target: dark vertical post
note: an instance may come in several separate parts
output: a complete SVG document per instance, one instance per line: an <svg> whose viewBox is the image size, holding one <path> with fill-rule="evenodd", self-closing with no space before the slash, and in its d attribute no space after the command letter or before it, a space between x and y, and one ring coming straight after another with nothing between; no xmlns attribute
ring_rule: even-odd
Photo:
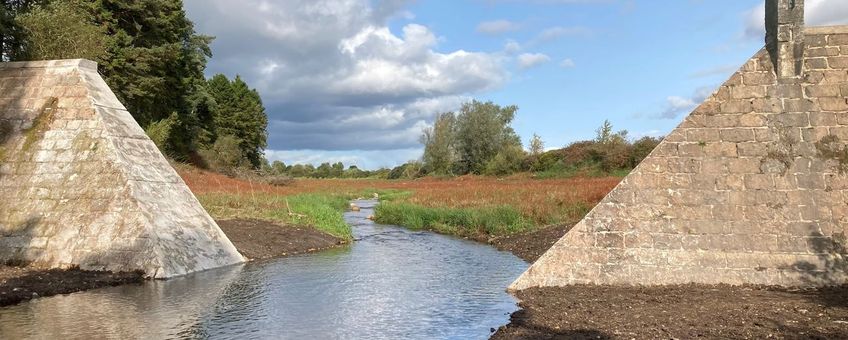
<svg viewBox="0 0 848 340"><path fill-rule="evenodd" d="M774 65L777 78L782 82L799 77L803 71L804 49L804 0L766 0L766 45Z"/></svg>

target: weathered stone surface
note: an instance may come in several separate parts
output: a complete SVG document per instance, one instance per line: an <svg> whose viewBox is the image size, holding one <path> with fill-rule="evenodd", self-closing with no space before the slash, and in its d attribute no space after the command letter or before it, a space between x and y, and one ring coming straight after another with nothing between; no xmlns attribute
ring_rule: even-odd
<svg viewBox="0 0 848 340"><path fill-rule="evenodd" d="M0 261L26 263L49 268L78 266L83 269L122 271L141 270L152 278L168 278L193 272L238 263L244 260L143 131L114 95L97 72L95 63L84 60L0 63L0 128L0 232Z"/></svg>
<svg viewBox="0 0 848 340"><path fill-rule="evenodd" d="M781 55L777 63L769 62L769 52L764 48L674 130L675 139L665 141L578 224L511 285L511 291L537 286L560 286L576 284L603 284L652 285L694 283L760 284L792 286L841 284L848 282L848 118L848 79L847 48L848 26L806 28L801 42L784 35L780 45L805 46L808 53ZM793 59L800 56L809 67L797 75ZM783 6L790 1L770 0ZM780 22L794 30L795 23ZM775 65L788 69L776 73Z"/></svg>

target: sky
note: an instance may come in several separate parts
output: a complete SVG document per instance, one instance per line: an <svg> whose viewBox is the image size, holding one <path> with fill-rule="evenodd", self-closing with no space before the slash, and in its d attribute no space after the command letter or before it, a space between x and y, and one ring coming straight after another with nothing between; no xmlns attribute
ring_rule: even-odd
<svg viewBox="0 0 848 340"><path fill-rule="evenodd" d="M391 167L420 158L424 150L418 139L438 113L458 110L462 103L475 99L519 107L513 126L526 144L534 133L540 135L548 148L560 148L571 142L593 138L595 129L608 118L616 129L628 129L630 137L661 136L672 130L683 118L764 45L764 0L248 0L185 0L187 12L199 33L215 36L206 76L222 73L232 77L239 75L260 92L269 118L267 158L288 164L337 162L369 169ZM848 24L848 0L806 0L808 25Z"/></svg>

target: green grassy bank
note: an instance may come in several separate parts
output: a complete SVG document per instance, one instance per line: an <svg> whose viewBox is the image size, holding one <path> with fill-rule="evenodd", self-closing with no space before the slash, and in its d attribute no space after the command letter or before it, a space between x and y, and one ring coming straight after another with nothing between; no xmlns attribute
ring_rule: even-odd
<svg viewBox="0 0 848 340"><path fill-rule="evenodd" d="M204 208L216 219L231 219L240 218L268 220L287 224L308 225L334 236L347 240L352 240L351 227L343 220L343 214L348 206L348 196L319 193L300 194L287 196L263 193L245 194L209 193L196 195Z"/></svg>
<svg viewBox="0 0 848 340"><path fill-rule="evenodd" d="M467 237L475 237L484 235L493 236L500 236L531 230L535 226L515 208L508 206L487 207L479 208L449 208L427 207L402 202L382 201L375 211L375 218L378 223L402 226L415 230L431 230L439 233Z"/></svg>

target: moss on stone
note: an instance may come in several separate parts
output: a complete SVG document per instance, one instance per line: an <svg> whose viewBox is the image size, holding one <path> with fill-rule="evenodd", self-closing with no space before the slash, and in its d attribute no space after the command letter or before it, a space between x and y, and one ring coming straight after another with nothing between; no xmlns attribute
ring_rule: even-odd
<svg viewBox="0 0 848 340"><path fill-rule="evenodd" d="M6 161L7 153L7 144L11 139L13 132L13 128L12 123L8 120L0 120L0 163L4 163Z"/></svg>
<svg viewBox="0 0 848 340"><path fill-rule="evenodd" d="M26 153L31 149L33 145L43 138L45 132L54 119L55 113L57 109L58 98L53 97L49 98L33 121L31 126L23 131L24 137L25 138L22 152Z"/></svg>
<svg viewBox="0 0 848 340"><path fill-rule="evenodd" d="M816 149L820 158L829 161L835 161L840 174L845 174L848 170L848 148L841 142L839 137L834 135L827 135L815 144Z"/></svg>
<svg viewBox="0 0 848 340"><path fill-rule="evenodd" d="M77 152L92 151L92 152L96 151L98 146L96 140L90 136L88 132L82 131L76 136L72 142L71 146L73 150Z"/></svg>

